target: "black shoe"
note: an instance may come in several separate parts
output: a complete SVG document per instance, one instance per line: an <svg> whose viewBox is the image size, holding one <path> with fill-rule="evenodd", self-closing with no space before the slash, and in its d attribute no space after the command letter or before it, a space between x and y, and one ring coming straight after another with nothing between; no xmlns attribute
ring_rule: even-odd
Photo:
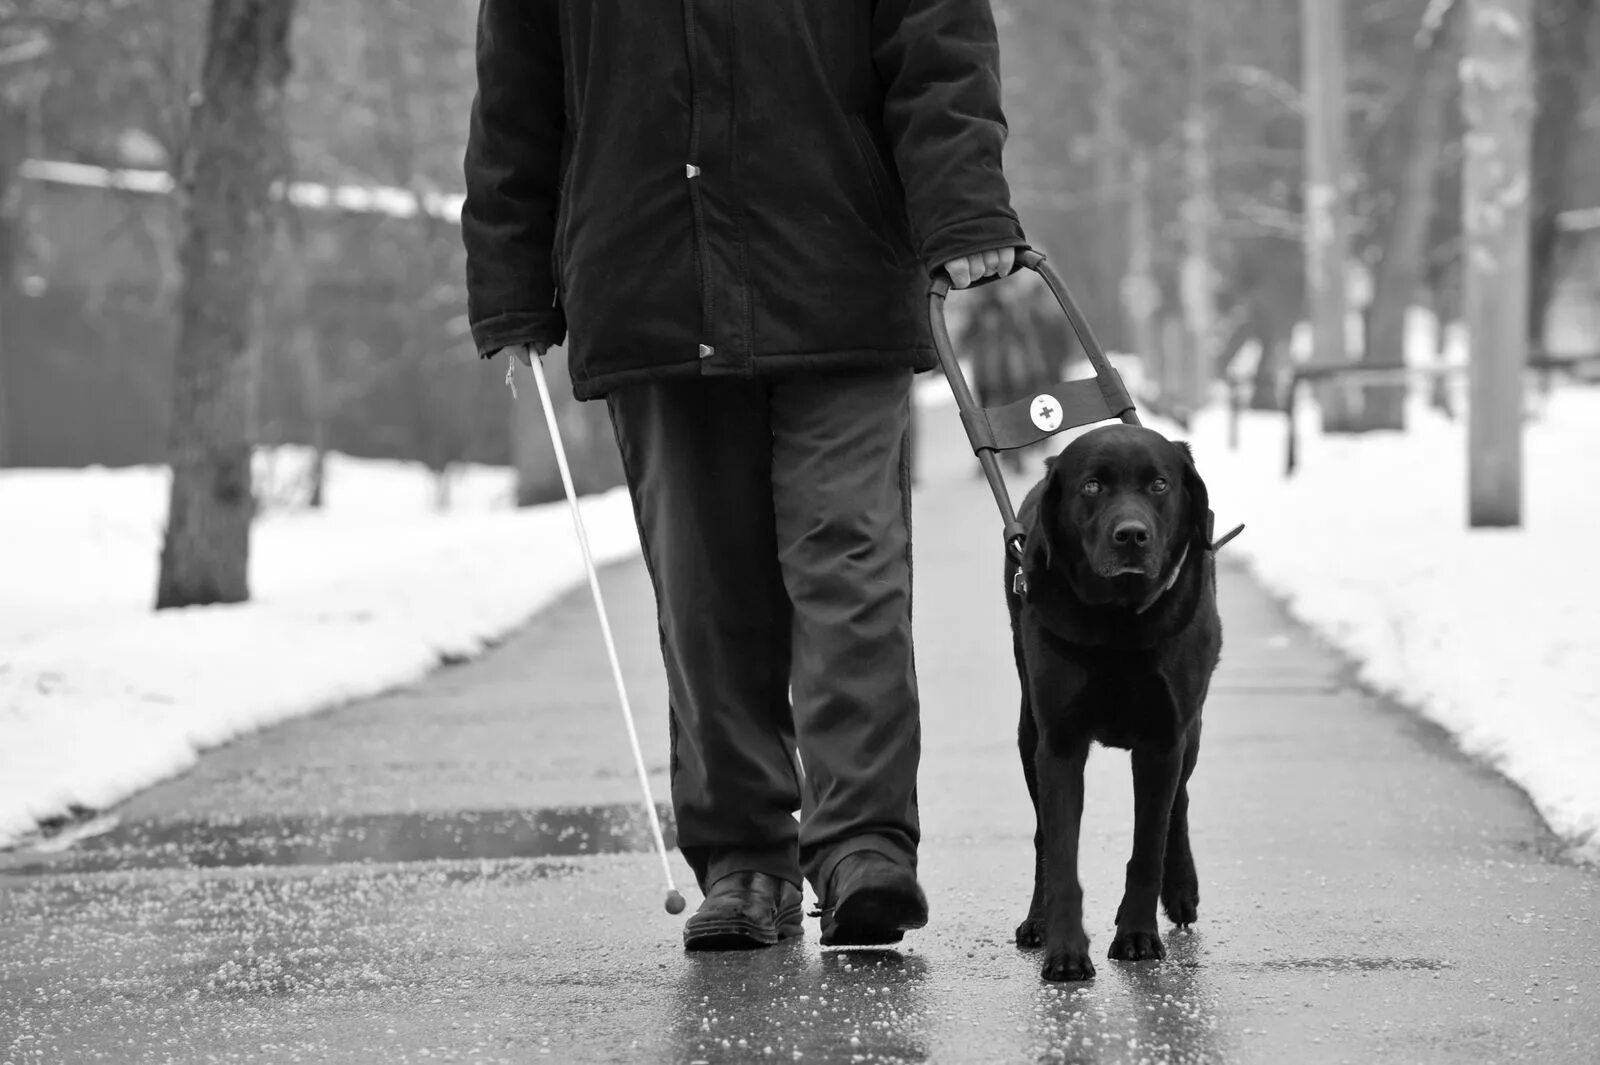
<svg viewBox="0 0 1600 1065"><path fill-rule="evenodd" d="M780 940L800 935L803 931L801 893L799 888L777 877L757 872L745 871L724 875L712 885L697 912L686 921L683 934L685 949L692 951L744 950L773 945Z"/></svg>
<svg viewBox="0 0 1600 1065"><path fill-rule="evenodd" d="M924 893L911 870L876 852L858 851L848 855L839 862L830 881L831 906L821 912L821 945L882 945L900 942L905 930L920 928L927 924L928 904Z"/></svg>

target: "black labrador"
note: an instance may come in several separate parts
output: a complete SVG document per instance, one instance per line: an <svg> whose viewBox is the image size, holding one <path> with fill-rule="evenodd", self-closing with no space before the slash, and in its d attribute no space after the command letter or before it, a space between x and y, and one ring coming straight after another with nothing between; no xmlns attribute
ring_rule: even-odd
<svg viewBox="0 0 1600 1065"><path fill-rule="evenodd" d="M1149 429L1119 424L1089 430L1055 457L1018 512L1027 535L1022 564L1006 559L1007 595L1022 696L1019 744L1026 783L1036 811L1034 894L1026 918L1015 932L1019 947L1045 946L1043 978L1054 981L1091 979L1095 974L1083 925L1078 860L1085 766L1091 742L1130 750L1136 809L1133 846L1109 957L1122 960L1160 959L1166 954L1157 926L1157 900L1175 924L1186 927L1197 919L1198 883L1189 842L1187 783L1198 757L1202 708L1221 648L1208 494L1188 446Z"/></svg>

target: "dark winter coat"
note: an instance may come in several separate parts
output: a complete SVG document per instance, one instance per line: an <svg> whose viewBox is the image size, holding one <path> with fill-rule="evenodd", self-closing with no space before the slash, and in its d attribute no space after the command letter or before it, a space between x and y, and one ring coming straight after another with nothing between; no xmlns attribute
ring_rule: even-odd
<svg viewBox="0 0 1600 1065"><path fill-rule="evenodd" d="M509 345L561 342L570 328L569 358L576 394L583 399L646 378L934 365L924 298L931 269L960 255L1025 243L1000 167L1006 127L1001 109L996 32L987 0L482 0L478 29L478 82L465 161L467 196L463 216L471 328L484 358Z"/></svg>

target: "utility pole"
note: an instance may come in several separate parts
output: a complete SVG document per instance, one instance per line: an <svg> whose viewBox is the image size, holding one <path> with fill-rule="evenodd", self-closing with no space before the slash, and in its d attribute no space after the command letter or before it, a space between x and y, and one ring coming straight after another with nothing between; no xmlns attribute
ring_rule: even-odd
<svg viewBox="0 0 1600 1065"><path fill-rule="evenodd" d="M1345 328L1347 241L1344 196L1346 156L1346 123L1343 0L1301 0L1306 161L1305 206L1306 287L1312 330L1314 361L1322 365L1349 361ZM1322 404L1324 429L1348 429L1347 390L1340 384L1323 389Z"/></svg>
<svg viewBox="0 0 1600 1065"><path fill-rule="evenodd" d="M1182 210L1185 238L1185 255L1181 270L1180 288L1187 333L1184 406L1191 411L1203 406L1208 394L1213 364L1211 351L1214 340L1216 312L1209 243L1210 230L1215 213L1212 197L1205 103L1207 81L1205 19L1206 4L1190 0L1183 0L1188 11L1189 97L1185 128L1186 195Z"/></svg>
<svg viewBox="0 0 1600 1065"><path fill-rule="evenodd" d="M1522 503L1522 435L1529 293L1529 198L1533 121L1531 0L1465 0L1467 18L1461 75L1464 122L1463 227L1466 254L1463 294L1470 352L1468 430L1469 526L1476 527L1520 526Z"/></svg>

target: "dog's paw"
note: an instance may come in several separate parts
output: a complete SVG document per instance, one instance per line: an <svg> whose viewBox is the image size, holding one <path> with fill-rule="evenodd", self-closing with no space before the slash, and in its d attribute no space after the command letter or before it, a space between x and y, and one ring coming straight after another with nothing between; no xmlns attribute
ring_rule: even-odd
<svg viewBox="0 0 1600 1065"><path fill-rule="evenodd" d="M1165 958L1166 953L1164 945L1158 933L1153 931L1139 931L1119 929L1109 948L1108 957L1114 960L1135 961Z"/></svg>
<svg viewBox="0 0 1600 1065"><path fill-rule="evenodd" d="M1164 884L1161 893L1161 905L1168 919L1174 924L1180 927L1190 926L1197 920L1199 896L1198 888L1194 883L1180 884Z"/></svg>
<svg viewBox="0 0 1600 1065"><path fill-rule="evenodd" d="M1015 934L1016 945L1020 948L1027 949L1036 949L1044 946L1044 920L1040 917L1031 915L1018 925Z"/></svg>
<svg viewBox="0 0 1600 1065"><path fill-rule="evenodd" d="M1080 947L1059 950L1053 949L1047 951L1041 973L1043 980L1053 982L1084 981L1093 979L1095 975L1095 967L1089 957L1086 944Z"/></svg>

